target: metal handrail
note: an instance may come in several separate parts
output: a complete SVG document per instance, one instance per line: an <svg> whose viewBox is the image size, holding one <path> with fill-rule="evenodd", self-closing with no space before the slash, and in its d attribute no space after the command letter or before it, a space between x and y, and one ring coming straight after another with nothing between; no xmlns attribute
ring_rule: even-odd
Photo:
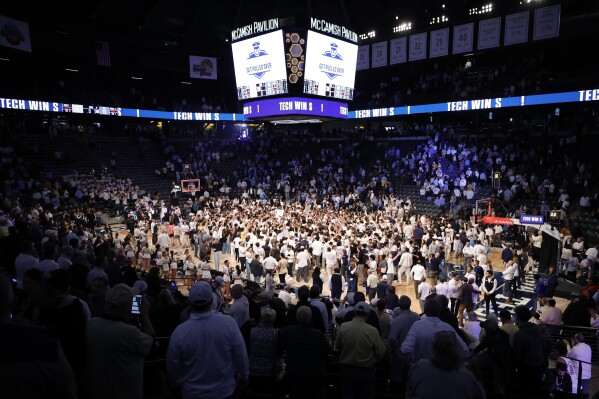
<svg viewBox="0 0 599 399"><path fill-rule="evenodd" d="M561 356L559 357L569 359L572 361L577 361L578 363L577 388L577 392L580 390L582 381L582 371L583 363L587 364L592 365L592 363L577 359L566 356Z"/></svg>

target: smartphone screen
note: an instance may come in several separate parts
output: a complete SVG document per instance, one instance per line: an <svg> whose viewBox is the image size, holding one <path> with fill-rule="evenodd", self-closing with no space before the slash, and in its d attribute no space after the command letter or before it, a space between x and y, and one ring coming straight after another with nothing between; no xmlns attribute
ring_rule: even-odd
<svg viewBox="0 0 599 399"><path fill-rule="evenodd" d="M142 298L142 296L140 295L135 295L132 300L132 308L131 313L137 315L141 314L140 313L139 308L139 303L141 302Z"/></svg>

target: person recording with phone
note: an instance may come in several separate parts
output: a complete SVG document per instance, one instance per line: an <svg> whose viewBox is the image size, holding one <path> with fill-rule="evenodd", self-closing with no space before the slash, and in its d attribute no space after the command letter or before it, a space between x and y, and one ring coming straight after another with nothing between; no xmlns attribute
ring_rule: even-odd
<svg viewBox="0 0 599 399"><path fill-rule="evenodd" d="M148 355L153 344L154 330L149 315L151 303L138 295L139 291L125 284L118 284L108 290L106 297L106 313L101 317L92 318L88 323L86 332L87 364L90 382L89 387L90 398L94 399L107 398L131 398L141 399L143 395L143 366L144 358ZM142 328L141 330L132 324L135 316L132 311L135 306L133 300L139 310L139 318Z"/></svg>

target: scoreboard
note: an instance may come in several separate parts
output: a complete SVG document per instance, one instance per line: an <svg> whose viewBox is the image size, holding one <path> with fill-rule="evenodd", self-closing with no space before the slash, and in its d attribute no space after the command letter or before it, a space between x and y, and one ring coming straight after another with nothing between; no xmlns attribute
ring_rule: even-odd
<svg viewBox="0 0 599 399"><path fill-rule="evenodd" d="M268 20L247 25L232 31L232 49L238 100L242 101L258 99L271 96L294 96L311 95L346 101L353 100L358 47L356 43L357 35L346 28L317 19L311 18L310 29L289 27L279 29L279 20Z"/></svg>
<svg viewBox="0 0 599 399"><path fill-rule="evenodd" d="M232 44L232 48L238 100L244 100L287 93L287 74L286 69L283 36L282 30L279 30L248 39L243 40Z"/></svg>
<svg viewBox="0 0 599 399"><path fill-rule="evenodd" d="M309 29L307 37L306 70L304 84L304 93L345 100L352 100L354 95L354 88L357 58L358 45L327 36Z"/></svg>

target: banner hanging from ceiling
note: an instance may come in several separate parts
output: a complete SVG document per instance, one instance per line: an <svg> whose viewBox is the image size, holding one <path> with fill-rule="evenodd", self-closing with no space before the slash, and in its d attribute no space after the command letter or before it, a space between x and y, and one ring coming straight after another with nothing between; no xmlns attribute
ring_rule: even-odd
<svg viewBox="0 0 599 399"><path fill-rule="evenodd" d="M28 23L0 15L0 45L3 46L19 50L30 52L32 51L31 44L31 40Z"/></svg>
<svg viewBox="0 0 599 399"><path fill-rule="evenodd" d="M190 73L190 78L217 80L217 59L212 57L195 56L189 55Z"/></svg>

